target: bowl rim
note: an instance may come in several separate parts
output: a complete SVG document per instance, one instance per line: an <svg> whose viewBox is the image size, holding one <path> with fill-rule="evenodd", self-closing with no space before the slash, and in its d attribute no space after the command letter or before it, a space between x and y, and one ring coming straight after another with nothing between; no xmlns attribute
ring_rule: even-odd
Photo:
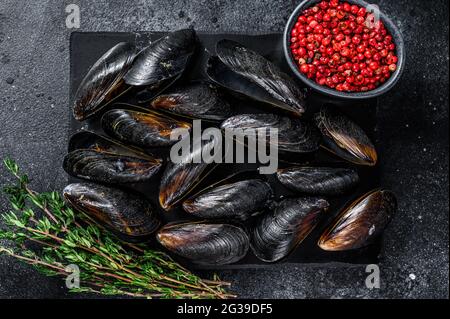
<svg viewBox="0 0 450 319"><path fill-rule="evenodd" d="M288 64L293 73L308 86L317 91L329 96L350 99L365 99L379 96L389 91L398 81L403 71L405 62L405 50L404 41L401 33L391 19L380 10L380 18L392 36L393 40L396 45L396 51L398 59L397 68L387 81L378 87L372 90L364 92L343 92L323 86L308 78L299 71L298 67L294 61L290 47L290 37L291 31L302 11L322 1L320 0L304 0L297 6L290 16L285 27L283 37L283 51ZM345 0L343 1L365 7L369 6L370 4L362 0Z"/></svg>

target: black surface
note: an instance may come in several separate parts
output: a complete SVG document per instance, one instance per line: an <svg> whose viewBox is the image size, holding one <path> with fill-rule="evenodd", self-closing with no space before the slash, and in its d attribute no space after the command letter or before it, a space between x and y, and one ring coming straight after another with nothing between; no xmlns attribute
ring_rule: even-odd
<svg viewBox="0 0 450 319"><path fill-rule="evenodd" d="M202 269L235 269L269 267L277 266L281 262L294 263L324 263L371 264L376 263L380 248L380 242L358 250L342 252L325 252L316 245L321 234L345 205L370 190L381 186L378 182L382 172L377 168L354 167L360 170L361 183L355 190L344 196L327 198L330 203L330 208L323 219L313 231L293 253L285 259L277 263L265 263L257 259L250 250L244 259L234 264L218 266L204 266L190 265ZM91 66L110 48L120 42L137 43L138 47L147 45L166 34L157 32L144 34L90 33L73 33L71 39L71 96L73 97L79 84ZM199 34L199 48L183 77L175 85L180 85L198 80L208 80L203 71L210 55L215 55L215 43L222 39L230 39L243 44L266 57L286 72L290 72L282 51L282 34L260 35L256 36L225 34ZM332 99L311 92L307 101L307 111L302 118L310 118L325 103L333 103L333 107L339 107L362 127L375 139L376 113L376 99L350 102ZM179 205L169 212L161 210L158 203L159 183L163 170L150 181L133 186L134 190L143 193L159 210L159 215L165 223L189 220L188 216ZM109 105L93 118L85 122L79 122L71 118L70 136L81 129L93 131L100 134L105 134L100 127L100 119L106 110L123 107L120 103L137 104L135 92L116 100L117 105ZM217 167L191 194L233 174L244 171L253 171L259 166L248 164L222 164ZM292 163L302 163L306 161L312 164L343 166L349 166L349 164L321 149L317 153L298 157L291 153L279 159ZM229 99L235 112L239 114L269 112L279 113L276 108L269 108L249 100L231 99L230 93L224 95ZM267 175L267 179L275 191L275 199L279 200L284 197L302 196L284 188L273 175ZM158 248L157 242L153 241L149 246ZM279 165L293 166L280 161ZM167 158L168 147L164 153ZM183 264L190 264L182 259ZM73 177L69 181L77 181ZM147 104L140 105L145 108ZM156 152L150 148L151 153ZM246 223L246 228L251 224ZM216 127L221 123L215 123ZM165 158L166 163L170 160Z"/></svg>
<svg viewBox="0 0 450 319"><path fill-rule="evenodd" d="M380 97L377 115L378 145L384 173L381 183L395 191L399 198L399 211L386 231L379 264L381 288L369 290L364 283L367 276L364 266L345 267L280 265L271 269L219 271L221 279L231 281L233 292L245 298L448 298L448 182L448 60L448 28L449 12L447 0L373 0L394 22L403 34L407 55L405 71L394 89ZM12 156L30 176L33 188L39 191L60 190L67 184L67 177L60 165L66 151L69 126L69 41L72 30L65 27L65 6L70 3L79 4L81 11L81 28L77 31L119 31L172 30L192 26L199 30L209 32L282 32L288 17L300 1L270 0L229 1L225 0L142 0L53 1L1 0L0 8L0 157ZM0 259L0 296L6 298L84 298L97 296L68 294L62 279L44 277L32 268L3 255ZM0 169L0 187L13 180L4 169ZM4 197L0 195L0 207L3 212L9 208ZM210 271L202 275L212 276Z"/></svg>

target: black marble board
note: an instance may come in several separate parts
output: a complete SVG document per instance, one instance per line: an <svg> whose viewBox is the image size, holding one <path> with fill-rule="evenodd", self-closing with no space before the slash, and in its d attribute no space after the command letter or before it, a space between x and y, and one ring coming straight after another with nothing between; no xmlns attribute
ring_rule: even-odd
<svg viewBox="0 0 450 319"><path fill-rule="evenodd" d="M358 167L361 183L353 193L337 198L327 198L332 206L324 219L293 253L280 262L293 263L368 264L377 262L381 244L381 240L370 246L359 250L344 252L327 252L320 249L316 243L321 233L343 206L350 201L369 190L380 186L378 182L382 173L378 167L372 168ZM71 101L80 82L89 69L102 54L119 42L125 41L134 42L140 49L165 34L160 32L120 33L80 33L76 32L71 35L70 68ZM282 49L282 34L247 35L243 34L214 34L198 33L200 47L193 62L179 83L195 80L204 79L203 68L209 54L214 54L215 43L221 39L229 39L237 41L260 53L276 64L283 70L294 77L287 66ZM362 127L373 141L377 141L376 122L376 114L377 100L347 101L332 99L313 92L309 92L307 113L303 116L308 119L324 104L329 103L333 104L344 112ZM226 176L244 170L255 170L255 164L243 164L235 165L225 164L218 167L193 193L209 183L215 182ZM285 162L280 162L280 166L289 166L288 162L295 162L304 161L314 163L326 163L330 165L347 166L348 164L322 150L315 154L304 159L292 158L285 158ZM215 267L189 265L203 269L226 269L268 267L276 265L259 261L250 250L248 254L243 260L235 264ZM155 207L159 207L157 198L161 171L158 176L154 177L151 182L139 185L132 185L131 188L143 193L154 203ZM257 103L230 98L235 108L240 113L256 113L279 112L265 108ZM70 135L80 130L91 130L103 134L99 122L100 115L83 123L77 122L70 114ZM188 216L179 207L169 212L160 211L161 218L166 222L186 220ZM275 176L267 176L268 180L274 188L276 198L299 196L286 189L276 181ZM135 97L128 95L122 98L117 102L135 103ZM155 241L148 246L161 248ZM76 178L70 177L70 182L76 182ZM179 260L185 264L190 264L185 260Z"/></svg>

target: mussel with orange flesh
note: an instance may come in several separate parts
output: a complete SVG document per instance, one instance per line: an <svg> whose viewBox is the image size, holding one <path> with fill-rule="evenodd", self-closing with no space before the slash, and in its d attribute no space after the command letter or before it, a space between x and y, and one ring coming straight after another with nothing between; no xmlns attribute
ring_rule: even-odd
<svg viewBox="0 0 450 319"><path fill-rule="evenodd" d="M237 262L246 256L249 248L249 238L245 231L239 227L228 224L198 223L184 223L178 224L166 225L157 232L157 239L160 244L170 251L189 260L194 263L205 265L222 265L231 264Z"/></svg>
<svg viewBox="0 0 450 319"><path fill-rule="evenodd" d="M105 53L91 68L80 84L75 94L73 105L73 114L76 120L81 121L85 120L98 112L115 99L127 91L130 87L124 83L123 78L130 68L133 62L135 55L135 47L129 43L121 42L116 45Z"/></svg>
<svg viewBox="0 0 450 319"><path fill-rule="evenodd" d="M103 227L111 231L121 239L128 242L143 242L151 239L152 235L160 226L160 221L155 210L150 203L140 195L117 188L109 187L92 183L75 183L66 186L63 192L63 196L69 205Z"/></svg>
<svg viewBox="0 0 450 319"><path fill-rule="evenodd" d="M325 231L320 238L318 244L320 248L329 251L342 251L356 249L364 247L372 243L383 231L390 221L397 209L397 201L395 196L391 191L385 190L374 190L362 196L345 208L342 211L331 225Z"/></svg>

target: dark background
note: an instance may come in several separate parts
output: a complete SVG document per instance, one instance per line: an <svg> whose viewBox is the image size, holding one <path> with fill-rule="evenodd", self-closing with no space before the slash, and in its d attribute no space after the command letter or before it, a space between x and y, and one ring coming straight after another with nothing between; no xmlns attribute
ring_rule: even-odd
<svg viewBox="0 0 450 319"><path fill-rule="evenodd" d="M279 265L270 269L228 271L219 273L222 278L233 282L233 291L243 298L448 298L448 18L448 1L401 0L375 1L395 22L402 32L406 43L407 64L403 76L395 88L380 99L378 112L379 150L382 154L382 185L395 191L399 198L399 210L386 233L380 264L381 274L381 289L368 290L365 286L365 266L342 267ZM38 190L59 190L66 184L67 178L61 166L67 143L69 119L69 39L71 30L65 27L65 6L70 3L79 4L81 12L81 31L162 31L194 26L198 31L215 32L281 32L289 15L299 1L273 0L206 0L74 1L46 0L36 1L0 0L0 157L12 156L31 177L33 187ZM45 278L32 269L6 257L0 257L0 297L43 298L73 297L65 291L63 281L53 278ZM0 173L0 186L11 180L2 167ZM0 211L8 210L5 199L0 197Z"/></svg>

